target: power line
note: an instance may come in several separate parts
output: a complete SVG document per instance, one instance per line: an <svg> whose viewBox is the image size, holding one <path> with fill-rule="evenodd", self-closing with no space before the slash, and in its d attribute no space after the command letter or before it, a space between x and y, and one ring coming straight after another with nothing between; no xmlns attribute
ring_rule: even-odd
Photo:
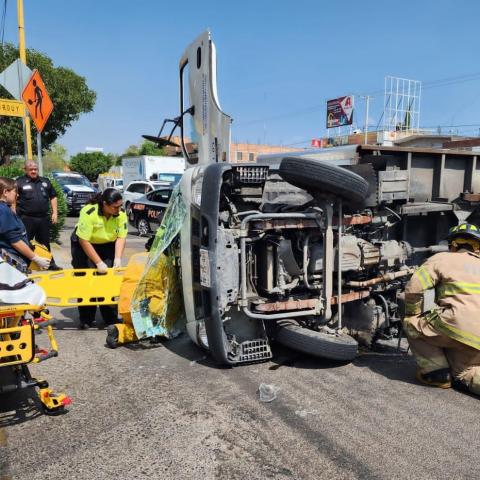
<svg viewBox="0 0 480 480"><path fill-rule="evenodd" d="M286 118L295 117L318 112L325 109L325 102L329 99L325 97L322 101L322 105L315 105L299 110L281 113L274 116L242 122L235 125L238 127L242 127L267 122L272 122ZM480 72L467 74L464 75L422 82L422 90L426 90L436 88L472 81L480 79ZM378 90L367 94L371 97L384 93L384 90ZM356 93L352 93L352 95L360 96L365 94Z"/></svg>
<svg viewBox="0 0 480 480"><path fill-rule="evenodd" d="M7 4L7 0L4 0L2 15L1 22L0 20L1 40L1 45L3 49L4 43L5 30L6 20Z"/></svg>

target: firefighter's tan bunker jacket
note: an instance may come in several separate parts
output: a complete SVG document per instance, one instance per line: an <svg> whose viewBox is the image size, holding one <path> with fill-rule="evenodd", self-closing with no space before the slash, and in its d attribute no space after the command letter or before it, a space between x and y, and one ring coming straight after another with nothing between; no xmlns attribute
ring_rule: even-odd
<svg viewBox="0 0 480 480"><path fill-rule="evenodd" d="M463 381L475 393L480 394L480 256L465 250L457 252L446 252L437 254L428 259L415 273L407 285L405 292L405 328L410 345L418 365L424 372L450 367L454 376ZM435 287L436 308L428 312L423 312L424 292Z"/></svg>
<svg viewBox="0 0 480 480"><path fill-rule="evenodd" d="M429 323L437 330L451 338L476 349L480 351L480 256L476 254L462 250L458 252L442 252L431 257L416 271L407 285L405 292L405 304L406 316L422 314L422 309L424 292L432 287L436 289L436 302L439 307L429 318Z"/></svg>

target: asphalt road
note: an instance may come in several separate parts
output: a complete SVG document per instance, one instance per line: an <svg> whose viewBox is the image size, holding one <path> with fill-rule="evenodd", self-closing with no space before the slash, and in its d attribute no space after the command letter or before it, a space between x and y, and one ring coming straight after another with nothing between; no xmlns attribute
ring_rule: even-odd
<svg viewBox="0 0 480 480"><path fill-rule="evenodd" d="M105 330L77 331L77 314L74 309L52 309L58 322L56 334L60 349L60 357L30 368L34 374L48 379L57 390L68 392L74 402L63 416L49 417L39 413L29 394L3 397L0 401L0 479L203 479L417 479L478 478L480 471L478 452L480 432L477 398L450 390L438 390L419 385L414 379L415 366L410 356L390 350L361 355L353 363L340 365L313 359L276 347L274 361L229 369L219 368L184 336L157 345L141 344L110 350L105 347ZM276 399L269 403L260 403L257 391L260 383L272 384L279 388ZM67 267L69 245L66 241L56 252L57 262ZM128 253L142 249L145 240L129 234Z"/></svg>

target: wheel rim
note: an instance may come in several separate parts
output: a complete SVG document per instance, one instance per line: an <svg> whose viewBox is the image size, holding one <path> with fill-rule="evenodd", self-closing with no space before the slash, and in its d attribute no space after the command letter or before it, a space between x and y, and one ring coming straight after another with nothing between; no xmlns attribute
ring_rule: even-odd
<svg viewBox="0 0 480 480"><path fill-rule="evenodd" d="M127 207L127 212L128 218L132 223L134 220L133 210L129 207Z"/></svg>
<svg viewBox="0 0 480 480"><path fill-rule="evenodd" d="M149 233L149 226L147 221L143 219L140 219L138 223L138 227L137 227L140 234L140 235L145 236Z"/></svg>

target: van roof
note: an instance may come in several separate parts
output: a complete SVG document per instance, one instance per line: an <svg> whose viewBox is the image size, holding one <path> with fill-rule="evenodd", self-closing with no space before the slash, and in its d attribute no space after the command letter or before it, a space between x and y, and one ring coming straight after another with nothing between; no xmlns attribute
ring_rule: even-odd
<svg viewBox="0 0 480 480"><path fill-rule="evenodd" d="M55 176L83 176L83 175L77 172L53 172L52 174Z"/></svg>

